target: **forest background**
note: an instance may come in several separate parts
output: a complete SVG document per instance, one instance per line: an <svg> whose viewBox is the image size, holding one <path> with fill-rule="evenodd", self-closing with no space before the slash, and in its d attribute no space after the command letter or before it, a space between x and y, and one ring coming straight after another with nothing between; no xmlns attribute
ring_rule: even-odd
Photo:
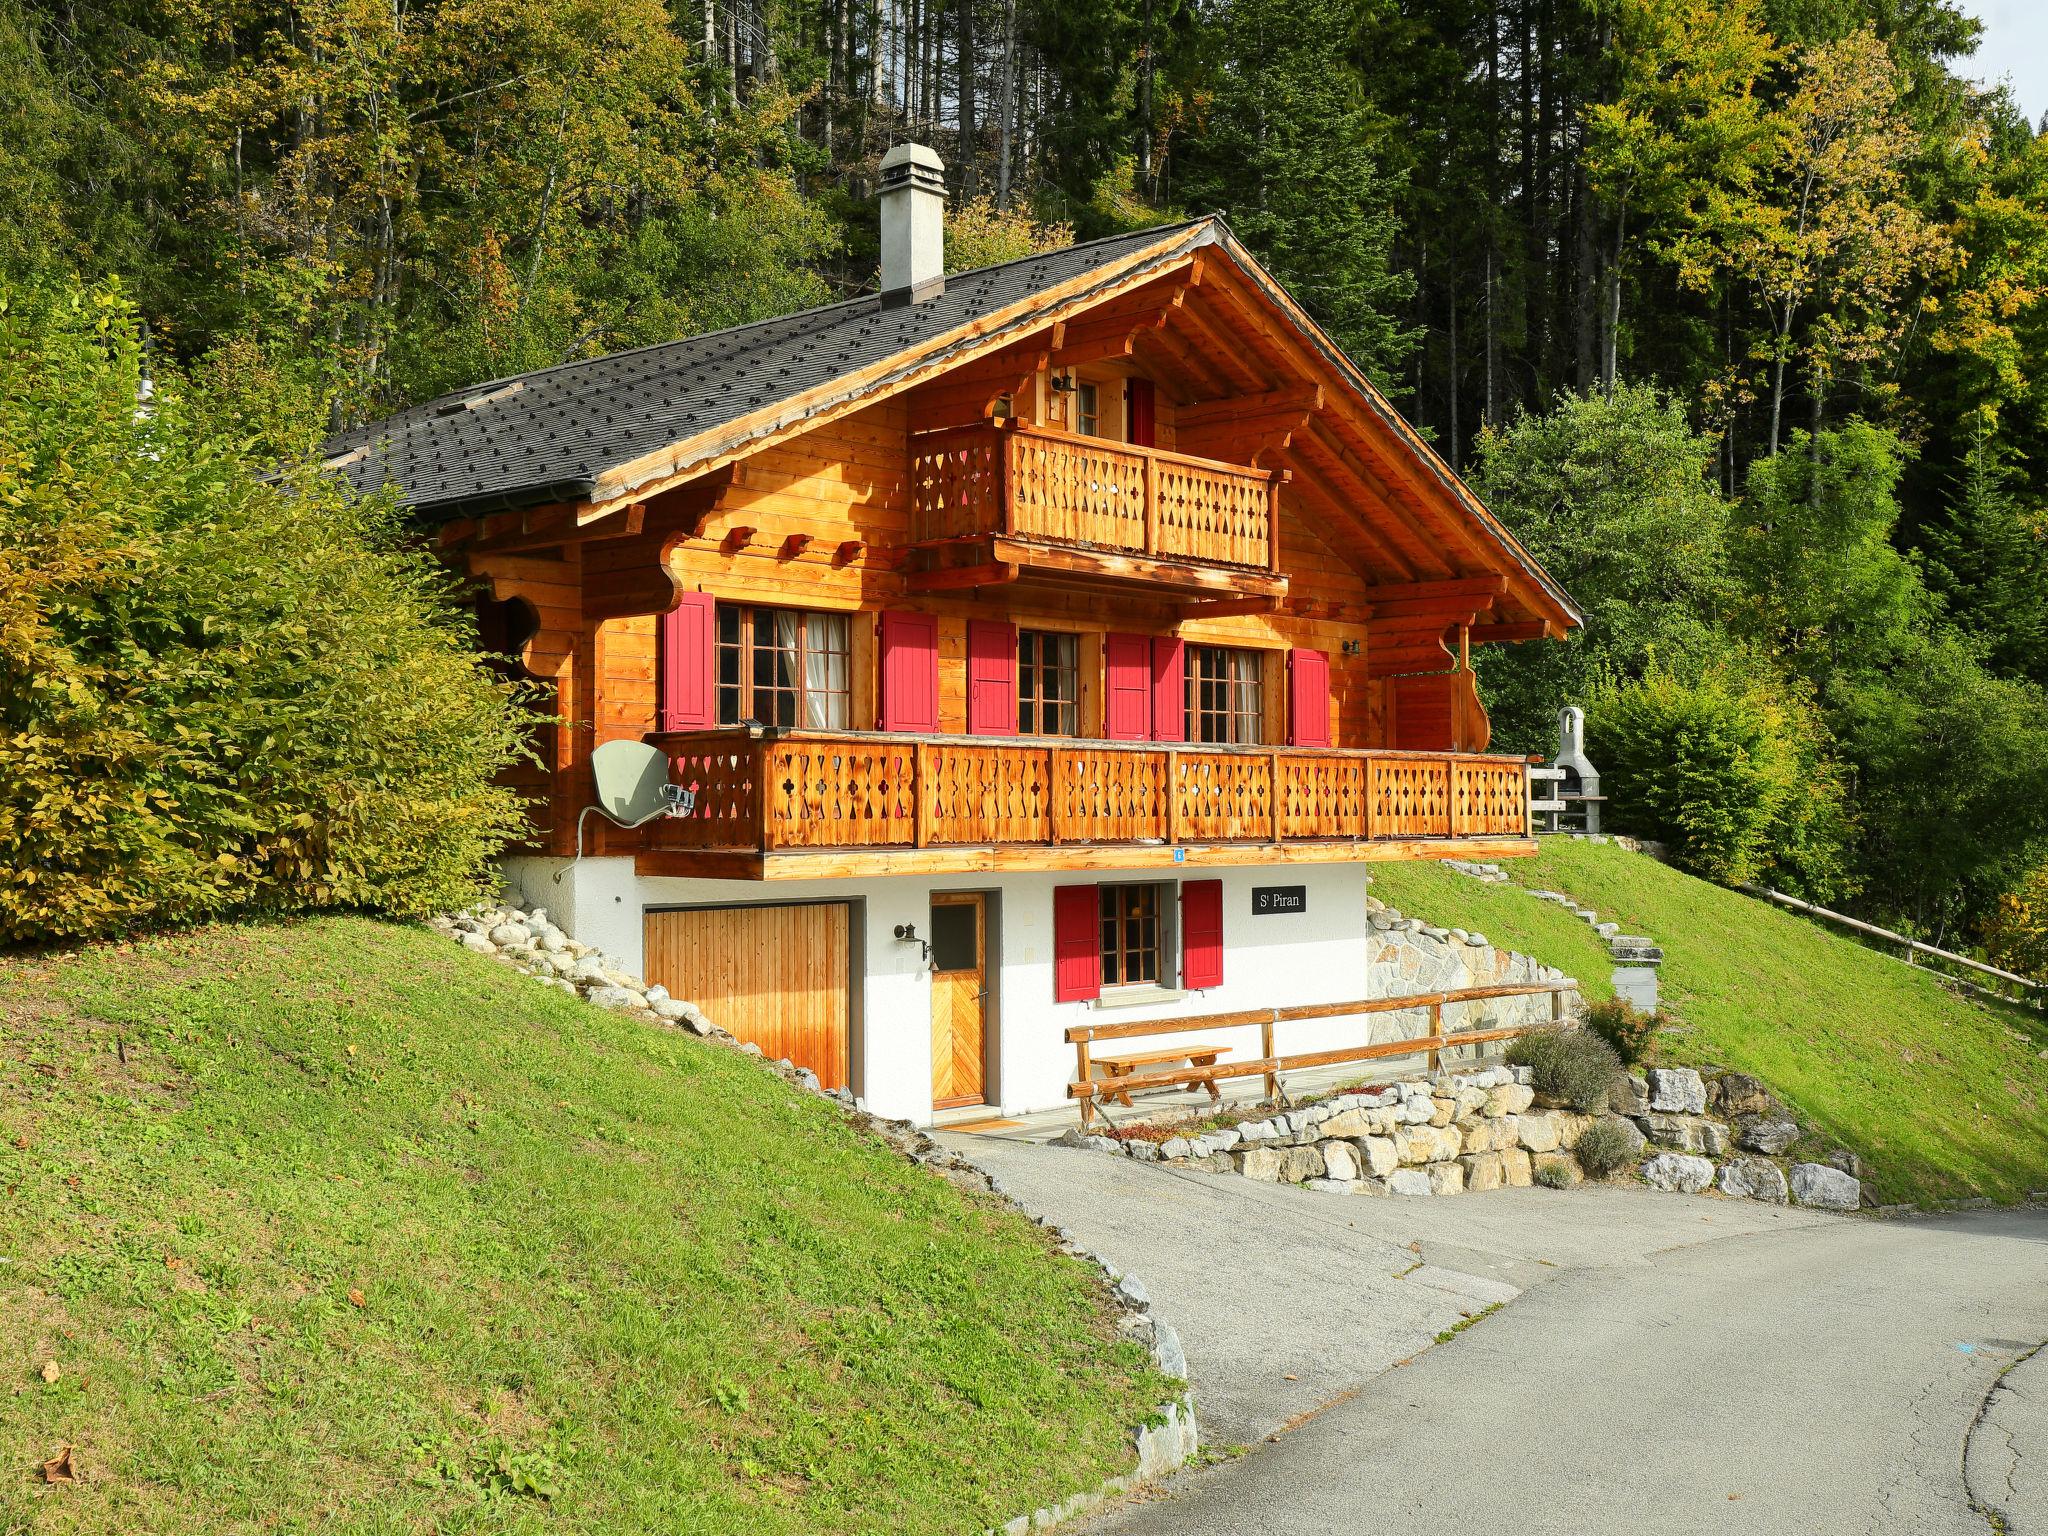
<svg viewBox="0 0 2048 1536"><path fill-rule="evenodd" d="M873 288L876 165L895 142L928 141L947 161L953 269L1194 214L1220 212L1582 602L1589 623L1569 645L1496 648L1480 671L1502 748L1547 750L1560 703L1584 703L1619 822L1664 837L1690 865L1725 881L1764 880L2048 973L2048 146L2005 89L1979 86L1978 25L1949 0L400 0L126 0L72 5L0 0L0 274L15 312L86 309L136 372L178 383L182 422L258 466L306 464L329 431L478 380L791 311ZM18 322L30 342L66 324Z"/></svg>

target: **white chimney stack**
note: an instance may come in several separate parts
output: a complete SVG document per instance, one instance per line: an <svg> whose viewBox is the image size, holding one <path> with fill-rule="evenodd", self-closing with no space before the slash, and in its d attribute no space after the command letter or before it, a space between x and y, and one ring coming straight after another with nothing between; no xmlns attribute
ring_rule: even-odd
<svg viewBox="0 0 2048 1536"><path fill-rule="evenodd" d="M892 149L880 164L881 297L885 306L920 303L944 292L943 164L931 147L907 142Z"/></svg>

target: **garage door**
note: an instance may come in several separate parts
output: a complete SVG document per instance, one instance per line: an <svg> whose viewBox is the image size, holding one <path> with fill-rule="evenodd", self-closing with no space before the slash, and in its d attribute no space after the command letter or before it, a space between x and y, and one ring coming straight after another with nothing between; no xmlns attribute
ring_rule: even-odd
<svg viewBox="0 0 2048 1536"><path fill-rule="evenodd" d="M648 912L645 919L645 976L678 998L694 1002L716 1023L743 1041L756 1043L770 1059L788 1059L815 1072L826 1089L848 1083L850 910L845 902Z"/></svg>

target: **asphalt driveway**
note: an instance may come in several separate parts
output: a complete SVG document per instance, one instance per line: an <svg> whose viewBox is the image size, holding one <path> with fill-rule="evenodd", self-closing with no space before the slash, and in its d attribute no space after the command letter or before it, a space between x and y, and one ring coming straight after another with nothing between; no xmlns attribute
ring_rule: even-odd
<svg viewBox="0 0 2048 1536"><path fill-rule="evenodd" d="M1474 1526L1541 1532L2048 1532L2048 1354L2027 1356L2048 1334L2048 1211L1883 1222L1630 1189L1516 1190L1423 1201L1334 1196L1025 1143L959 1139L1019 1199L1143 1282L1186 1346L1206 1446L1238 1452L1086 1527L1093 1532L1288 1536ZM1439 1346L1437 1336L1496 1301L1506 1304Z"/></svg>

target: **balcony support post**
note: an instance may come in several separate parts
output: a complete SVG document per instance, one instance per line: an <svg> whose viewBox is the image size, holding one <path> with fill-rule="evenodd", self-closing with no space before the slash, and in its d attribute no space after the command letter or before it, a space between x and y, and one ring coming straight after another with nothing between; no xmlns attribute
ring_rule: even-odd
<svg viewBox="0 0 2048 1536"><path fill-rule="evenodd" d="M1158 468L1156 459L1149 453L1143 456L1144 550L1148 556L1159 557L1159 534Z"/></svg>
<svg viewBox="0 0 2048 1536"><path fill-rule="evenodd" d="M1275 844L1282 842L1283 818L1282 793L1282 777L1279 752L1275 751L1268 755L1270 830L1270 840Z"/></svg>
<svg viewBox="0 0 2048 1536"><path fill-rule="evenodd" d="M913 801L914 805L913 832L914 846L921 849L928 845L929 837L930 809L929 805L930 745L919 741L913 748Z"/></svg>
<svg viewBox="0 0 2048 1536"><path fill-rule="evenodd" d="M1165 761L1165 837L1169 847L1180 843L1180 753L1168 750Z"/></svg>
<svg viewBox="0 0 2048 1536"><path fill-rule="evenodd" d="M1049 800L1048 817L1051 844L1058 846L1064 842L1066 829L1064 807L1067 790L1066 775L1070 768L1070 754L1053 747L1049 752L1048 787Z"/></svg>

